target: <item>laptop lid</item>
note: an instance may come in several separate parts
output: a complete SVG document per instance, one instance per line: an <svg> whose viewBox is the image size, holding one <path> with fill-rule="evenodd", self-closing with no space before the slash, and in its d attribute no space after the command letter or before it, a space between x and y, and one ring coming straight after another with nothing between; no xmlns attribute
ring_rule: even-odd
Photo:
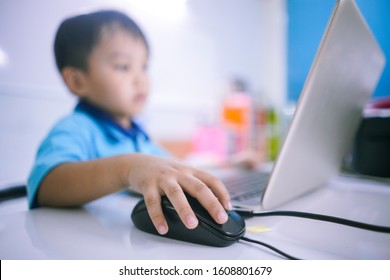
<svg viewBox="0 0 390 280"><path fill-rule="evenodd" d="M299 196L323 185L338 173L344 156L351 145L353 138L361 119L362 109L368 101L378 82L384 67L385 59L383 54L357 6L353 0L338 0L335 5L299 99L297 108L280 152L272 172L269 183L263 196L261 208L268 209L278 206Z"/></svg>

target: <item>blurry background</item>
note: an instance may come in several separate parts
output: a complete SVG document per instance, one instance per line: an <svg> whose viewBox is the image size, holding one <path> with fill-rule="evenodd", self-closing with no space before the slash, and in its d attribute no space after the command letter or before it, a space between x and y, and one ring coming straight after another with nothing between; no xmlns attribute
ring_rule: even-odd
<svg viewBox="0 0 390 280"><path fill-rule="evenodd" d="M150 71L152 84L152 91L148 106L140 119L152 136L181 157L185 156L191 151L193 138L200 126L219 122L224 97L231 88L228 81L237 80L244 82L245 87L238 90L244 91L265 107L274 109L282 118L286 108L293 108L304 82L335 1L331 0L117 0L69 0L65 1L35 0L0 0L0 187L26 181L38 145L55 121L72 110L76 101L66 89L55 66L52 48L55 31L62 19L71 15L103 8L115 8L127 13L139 23L146 33L151 45ZM390 42L385 33L390 28L390 2L386 0L356 0L388 57L390 50ZM381 97L390 95L388 65L374 96Z"/></svg>
<svg viewBox="0 0 390 280"><path fill-rule="evenodd" d="M302 88L304 80L308 72L315 54L322 35L335 2L334 0L286 0L288 19L288 86L288 100L296 100L298 97ZM384 0L355 0L370 27L389 61L390 55L390 40L389 31L390 25L390 1ZM382 77L374 94L378 98L390 95L390 65L387 63Z"/></svg>

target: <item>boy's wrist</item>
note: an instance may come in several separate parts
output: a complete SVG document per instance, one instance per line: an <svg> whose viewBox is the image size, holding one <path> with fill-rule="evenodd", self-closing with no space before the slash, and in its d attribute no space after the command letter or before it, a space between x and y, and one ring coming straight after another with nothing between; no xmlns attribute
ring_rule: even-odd
<svg viewBox="0 0 390 280"><path fill-rule="evenodd" d="M133 188L135 187L130 185L130 177L132 166L133 162L134 164L134 159L133 154L129 154L121 156L120 155L120 160L117 161L119 172L119 177L121 182L121 186L124 188L129 188L133 190L136 190Z"/></svg>

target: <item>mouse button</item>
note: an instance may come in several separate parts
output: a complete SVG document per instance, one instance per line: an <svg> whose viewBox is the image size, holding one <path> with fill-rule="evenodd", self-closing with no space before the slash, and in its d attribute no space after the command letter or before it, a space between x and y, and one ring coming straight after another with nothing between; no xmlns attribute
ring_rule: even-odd
<svg viewBox="0 0 390 280"><path fill-rule="evenodd" d="M226 223L222 224L219 224L213 220L211 216L207 218L200 216L198 216L200 222L207 227L214 231L220 235L231 238L242 236L245 231L245 223L243 219L237 214L238 218L235 216L233 218L229 211L228 213L229 218Z"/></svg>
<svg viewBox="0 0 390 280"><path fill-rule="evenodd" d="M161 199L161 205L164 209L165 208L172 210L175 210L172 204L168 198L167 196L162 196Z"/></svg>
<svg viewBox="0 0 390 280"><path fill-rule="evenodd" d="M143 231L154 234L157 234L157 232L147 212L145 205L143 204L143 200L140 201L134 208L131 215L131 219L133 223L136 227L137 228Z"/></svg>
<svg viewBox="0 0 390 280"><path fill-rule="evenodd" d="M229 211L231 212L228 212L229 219L226 223L221 225L221 229L226 235L231 236L238 236L242 235L245 231L245 223L244 219L235 212L233 211Z"/></svg>
<svg viewBox="0 0 390 280"><path fill-rule="evenodd" d="M196 217L201 221L211 226L212 226L216 223L208 212L201 204L198 200L186 193L187 200L191 207ZM167 197L164 197L163 202L164 205L168 208L172 210L176 211L172 205Z"/></svg>
<svg viewBox="0 0 390 280"><path fill-rule="evenodd" d="M146 206L144 200L142 199L133 207L132 214L133 215L134 215L142 211L145 211L146 210Z"/></svg>
<svg viewBox="0 0 390 280"><path fill-rule="evenodd" d="M208 212L201 204L198 200L191 196L187 194L186 195L188 202L191 206L191 207L195 213L200 215L201 216L206 218L210 218L211 217Z"/></svg>
<svg viewBox="0 0 390 280"><path fill-rule="evenodd" d="M245 227L245 221L243 217L239 215L236 211L228 211L228 215L230 219L234 221L242 227Z"/></svg>

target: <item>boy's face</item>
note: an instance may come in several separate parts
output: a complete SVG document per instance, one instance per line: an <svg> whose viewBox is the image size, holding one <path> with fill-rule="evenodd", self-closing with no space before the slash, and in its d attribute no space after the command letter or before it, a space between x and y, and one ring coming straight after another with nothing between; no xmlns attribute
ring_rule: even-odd
<svg viewBox="0 0 390 280"><path fill-rule="evenodd" d="M125 30L105 28L102 32L100 41L94 48L91 53L88 60L88 70L85 74L86 88L84 92L83 97L110 114L121 124L126 127L131 124L129 119L140 113L144 106L149 92L149 80L147 72L148 54L145 44L142 39L137 38Z"/></svg>

